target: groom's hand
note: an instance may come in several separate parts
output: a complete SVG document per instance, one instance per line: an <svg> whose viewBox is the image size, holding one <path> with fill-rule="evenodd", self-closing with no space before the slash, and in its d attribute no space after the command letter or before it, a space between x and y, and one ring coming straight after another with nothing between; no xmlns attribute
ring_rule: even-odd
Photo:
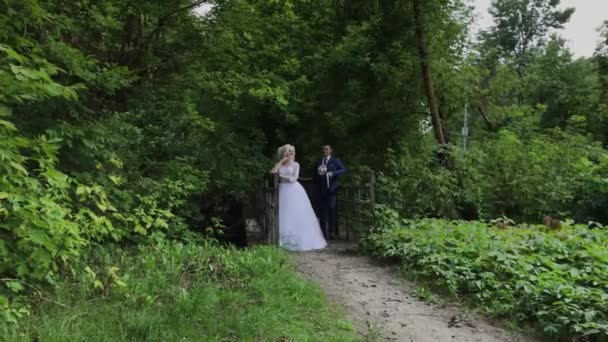
<svg viewBox="0 0 608 342"><path fill-rule="evenodd" d="M327 176L331 178L332 176L333 178L333 176L332 172L327 172Z"/></svg>

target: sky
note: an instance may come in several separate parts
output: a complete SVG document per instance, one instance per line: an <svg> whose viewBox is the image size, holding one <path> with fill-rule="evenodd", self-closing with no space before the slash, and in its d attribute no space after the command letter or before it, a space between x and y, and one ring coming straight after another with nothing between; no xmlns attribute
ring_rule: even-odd
<svg viewBox="0 0 608 342"><path fill-rule="evenodd" d="M561 0L561 8L572 7L576 9L570 20L560 32L561 36L566 39L570 48L576 57L588 57L592 55L600 39L600 34L595 30L606 20L608 20L608 0ZM487 11L492 0L471 0L476 8L477 20L476 28L486 28L492 24L492 17Z"/></svg>
<svg viewBox="0 0 608 342"><path fill-rule="evenodd" d="M209 4L202 4L194 9L195 12L200 15L203 15L210 11L213 5Z"/></svg>

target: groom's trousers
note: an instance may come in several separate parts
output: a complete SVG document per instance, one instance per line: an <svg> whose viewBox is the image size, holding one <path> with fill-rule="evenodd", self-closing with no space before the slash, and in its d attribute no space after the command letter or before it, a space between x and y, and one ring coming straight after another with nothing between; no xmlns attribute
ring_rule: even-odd
<svg viewBox="0 0 608 342"><path fill-rule="evenodd" d="M337 194L327 194L321 196L320 210L320 215L319 219L322 230L325 237L332 236L338 237L337 214Z"/></svg>

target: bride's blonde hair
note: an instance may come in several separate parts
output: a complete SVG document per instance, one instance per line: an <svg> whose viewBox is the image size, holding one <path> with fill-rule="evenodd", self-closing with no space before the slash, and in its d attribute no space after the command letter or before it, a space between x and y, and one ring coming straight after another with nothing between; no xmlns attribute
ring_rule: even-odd
<svg viewBox="0 0 608 342"><path fill-rule="evenodd" d="M294 146L289 144L285 144L277 149L277 153L276 155L277 161L279 161L283 159L288 151L290 150L288 149L293 149L295 153L295 148Z"/></svg>

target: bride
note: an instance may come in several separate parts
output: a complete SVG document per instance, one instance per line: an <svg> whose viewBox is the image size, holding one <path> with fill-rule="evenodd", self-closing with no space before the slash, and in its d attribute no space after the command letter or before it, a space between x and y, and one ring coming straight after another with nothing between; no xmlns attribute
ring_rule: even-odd
<svg viewBox="0 0 608 342"><path fill-rule="evenodd" d="M291 145L287 144L279 148L277 152L278 163L272 168L271 173L278 174L279 178L279 240L281 246L293 251L304 251L321 249L327 246L306 191L298 181L300 166L295 160L295 147Z"/></svg>

